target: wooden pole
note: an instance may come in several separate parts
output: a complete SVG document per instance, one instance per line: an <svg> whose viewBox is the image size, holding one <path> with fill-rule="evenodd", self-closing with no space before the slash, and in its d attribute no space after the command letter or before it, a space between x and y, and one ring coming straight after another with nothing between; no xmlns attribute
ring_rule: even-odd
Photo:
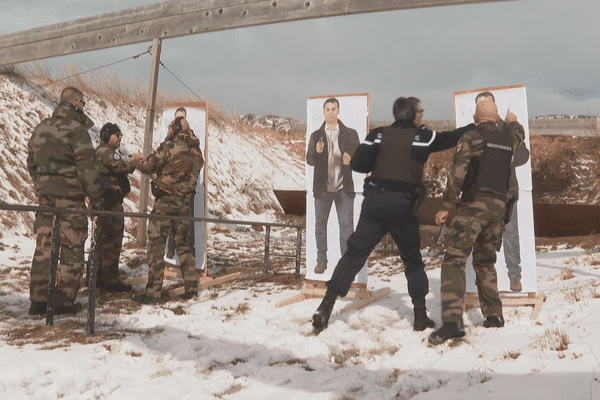
<svg viewBox="0 0 600 400"><path fill-rule="evenodd" d="M146 114L145 134L143 148L143 156L146 157L152 150L152 146L154 125L154 121L156 110L156 102L158 78L162 39L156 37L153 42L152 53L152 60L149 87L148 106ZM140 186L140 194L139 213L148 213L149 180L148 175L142 174ZM141 218L138 219L137 234L138 232L137 241L138 245L143 246L146 244L146 235L147 219Z"/></svg>

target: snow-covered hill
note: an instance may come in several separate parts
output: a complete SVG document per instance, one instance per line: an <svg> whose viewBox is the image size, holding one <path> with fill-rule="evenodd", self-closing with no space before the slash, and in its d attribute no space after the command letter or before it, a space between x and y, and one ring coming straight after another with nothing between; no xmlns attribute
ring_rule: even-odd
<svg viewBox="0 0 600 400"><path fill-rule="evenodd" d="M300 190L304 188L304 164L299 154L290 150L296 142L272 130L237 124L231 125L210 123L208 129L208 151L205 158L208 177L207 188L207 209L210 217L255 220L259 214L264 217L282 210L272 190ZM39 122L50 115L58 101L61 86L46 89L12 78L0 75L0 155L0 201L11 204L36 205L36 199L26 166L27 144L32 131ZM120 152L125 158L141 149L144 140L145 108L126 102L112 103L93 94L86 94L85 112L96 124L89 132L95 145L99 144L99 130L105 122L117 123L124 135ZM0 212L0 225L14 233L26 235L32 235L33 214L29 213ZM140 172L136 171L132 176L132 192L125 201L125 207L127 212L138 212ZM162 125L160 112L156 117L152 148L157 148L161 136L159 130Z"/></svg>

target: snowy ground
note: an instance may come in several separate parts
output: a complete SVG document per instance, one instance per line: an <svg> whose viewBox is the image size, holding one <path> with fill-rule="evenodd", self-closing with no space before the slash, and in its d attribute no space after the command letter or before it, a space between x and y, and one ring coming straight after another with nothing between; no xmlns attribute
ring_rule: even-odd
<svg viewBox="0 0 600 400"><path fill-rule="evenodd" d="M489 330L481 327L482 317L478 309L470 310L464 319L468 329L466 339L430 348L426 341L432 330L417 333L412 330L412 310L399 257L380 251L373 258L369 272L369 290L390 287L391 295L358 311L338 313L350 300L338 301L328 329L318 336L311 336L310 318L321 300L312 299L277 309L274 305L299 293L303 282L294 280L294 259L271 258L270 273L263 274L264 233L257 227L209 225L208 266L214 276L242 272L242 279L202 291L199 300L186 303L167 300L158 307L142 306L131 301L131 294L99 294L95 335L86 335L86 312L70 317L56 317L54 326L46 327L44 318L27 316L29 271L34 248L31 214L0 211L0 399L337 399L599 399L600 329L600 296L597 292L600 258L595 247L599 237L590 234L585 247L537 246L538 291L548 297L536 321L531 319L531 307L505 308L506 328ZM278 221L278 206L270 189L303 189L304 181L303 150L293 153L296 142L265 132L210 125L206 168L208 172L208 207L213 216L260 221ZM0 181L0 200L17 204L36 204L25 166L26 143L34 126L53 110L57 90L22 91L22 87L0 76ZM99 125L90 132L96 142L101 124L116 120L124 132L123 154L131 154L141 147L145 109L125 103L114 105L89 95L86 110ZM119 268L127 278L145 274L145 249L137 248L128 235ZM426 254L430 284L428 307L435 322L440 325L439 256ZM281 243L285 253L293 253L296 231L288 228L271 234L288 240ZM125 205L128 211L136 211L139 181L138 172L132 178L134 189ZM86 292L82 289L79 299L86 304ZM127 232L134 232L132 222L127 222Z"/></svg>
<svg viewBox="0 0 600 400"><path fill-rule="evenodd" d="M537 249L538 288L547 298L536 321L531 319L531 307L505 308L506 328L484 329L479 309L470 310L465 317L468 332L464 340L431 348L426 341L432 329L417 333L412 330L412 310L398 256L377 257L370 270L369 289L392 288L389 296L363 309L342 314L338 313L350 300L337 301L329 328L317 336L310 335L310 319L320 300L313 299L276 309L275 304L298 293L301 284L262 279L261 233L231 231L220 226L211 228L211 244L221 253L209 255L209 265L221 264L220 273L229 273L235 264L246 267L244 275L254 274L255 278L204 290L198 300L187 303L167 301L157 307L136 305L128 295L100 295L94 336L85 335L86 314L56 318L54 327L47 327L42 317L28 317L28 271L34 246L33 240L22 236L3 237L0 254L0 399L378 399L600 399L599 375L600 341L600 297L598 293L600 254L578 248ZM426 254L431 287L427 303L433 318L440 325L440 304L439 257ZM144 270L143 251L129 244L121 263L122 274L132 276ZM293 260L275 265L281 276L293 273ZM79 296L86 303L85 290Z"/></svg>

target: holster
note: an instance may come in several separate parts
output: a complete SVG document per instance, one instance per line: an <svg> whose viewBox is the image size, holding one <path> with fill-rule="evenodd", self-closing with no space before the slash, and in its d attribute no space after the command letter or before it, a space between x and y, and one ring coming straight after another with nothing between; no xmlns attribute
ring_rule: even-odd
<svg viewBox="0 0 600 400"><path fill-rule="evenodd" d="M169 194L170 193L168 193L160 188L153 180L151 183L151 191L155 199L159 199Z"/></svg>
<svg viewBox="0 0 600 400"><path fill-rule="evenodd" d="M512 213L512 210L516 202L516 198L510 198L506 203L506 210L503 219L504 224L507 225L510 221Z"/></svg>
<svg viewBox="0 0 600 400"><path fill-rule="evenodd" d="M112 210L115 205L123 201L123 197L120 191L110 190L112 189L108 189L104 192L103 196L102 209L106 211L108 211Z"/></svg>
<svg viewBox="0 0 600 400"><path fill-rule="evenodd" d="M414 191L414 192L412 200L412 205L411 212L413 216L418 217L418 214L421 207L425 201L426 196L426 192L425 188L419 187Z"/></svg>

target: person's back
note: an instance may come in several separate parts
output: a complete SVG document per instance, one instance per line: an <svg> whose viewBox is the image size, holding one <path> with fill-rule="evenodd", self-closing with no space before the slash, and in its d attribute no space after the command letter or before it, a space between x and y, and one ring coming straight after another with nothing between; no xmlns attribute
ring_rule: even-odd
<svg viewBox="0 0 600 400"><path fill-rule="evenodd" d="M88 195L93 198L99 198L101 189L97 181L98 175L98 167L95 157L95 152L87 131L87 127L92 125L91 120L68 104L62 103L55 108L52 116L42 121L34 130L28 144L28 168L32 177L36 191L38 195L49 195L64 198L82 198Z"/></svg>
<svg viewBox="0 0 600 400"><path fill-rule="evenodd" d="M179 116L173 124L168 137L154 152L142 159L138 152L134 157L138 170L146 174L156 173L156 178L152 183L152 193L156 197L152 214L161 214L183 216L189 215L193 195L202 166L204 162L199 146L199 141L192 133L186 120ZM197 296L198 288L194 257L189 244L191 220L163 220L151 219L148 224L148 237L150 241L150 246L148 250L148 282L144 293L134 297L134 301L152 305L156 304L161 295L165 264L164 259L164 248L169 231L173 233L175 243L181 264L184 281L185 292L179 297L184 300L189 300Z"/></svg>
<svg viewBox="0 0 600 400"><path fill-rule="evenodd" d="M183 131L176 136L168 146L168 161L158 173L157 180L162 189L170 193L182 196L191 195L197 185L197 181L204 162L202 155L197 143L198 139L193 136L190 131Z"/></svg>
<svg viewBox="0 0 600 400"><path fill-rule="evenodd" d="M99 181L99 170L94 150L87 130L93 126L93 122L84 114L82 109L85 105L83 93L78 88L68 87L61 92L61 101L55 109L52 116L41 122L34 130L28 144L27 166L35 188L38 204L43 207L78 209L86 210L85 199L88 195L93 208L99 207L101 200L101 189ZM54 302L55 314L71 314L79 312L83 304L75 302L84 268L84 244L87 237L87 217L84 213L61 214L60 262L58 266ZM50 268L51 238L54 214L47 212L37 212L35 221L36 247L32 261L30 280L30 315L40 315L47 312L48 277Z"/></svg>

